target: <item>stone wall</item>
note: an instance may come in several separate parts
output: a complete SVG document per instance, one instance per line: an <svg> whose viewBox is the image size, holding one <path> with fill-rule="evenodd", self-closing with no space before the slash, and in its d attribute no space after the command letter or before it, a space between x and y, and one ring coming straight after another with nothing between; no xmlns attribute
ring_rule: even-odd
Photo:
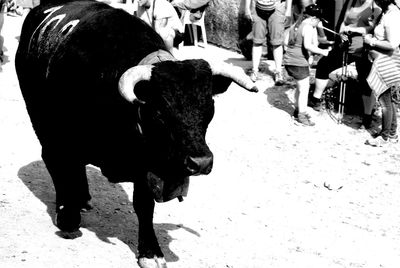
<svg viewBox="0 0 400 268"><path fill-rule="evenodd" d="M207 38L209 42L222 47L234 50L238 50L237 45L239 38L239 10L242 10L241 5L241 0L212 0L209 6L206 11L205 24L206 24Z"/></svg>

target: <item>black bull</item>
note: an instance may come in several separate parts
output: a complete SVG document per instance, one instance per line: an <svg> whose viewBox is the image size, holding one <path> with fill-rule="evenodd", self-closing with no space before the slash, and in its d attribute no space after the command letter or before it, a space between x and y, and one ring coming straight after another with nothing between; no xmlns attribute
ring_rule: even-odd
<svg viewBox="0 0 400 268"><path fill-rule="evenodd" d="M213 95L224 92L233 81L250 91L258 91L240 68L221 63L210 63L204 60L191 60L179 61L169 54L160 36L142 21L121 10L115 9L105 4L91 1L76 1L59 4L43 4L33 9L28 15L23 26L16 58L16 69L21 89L33 127L42 146L42 157L52 178L56 192L57 226L63 231L69 232L78 230L81 218L80 209L90 207L90 197L85 168L87 164L98 166L106 177L113 182L130 181L135 183L133 199L133 205L139 221L139 264L143 267L155 265L166 266L152 226L154 201L162 202L186 195L189 175L209 174L212 168L213 156L205 141L206 130L214 114Z"/></svg>

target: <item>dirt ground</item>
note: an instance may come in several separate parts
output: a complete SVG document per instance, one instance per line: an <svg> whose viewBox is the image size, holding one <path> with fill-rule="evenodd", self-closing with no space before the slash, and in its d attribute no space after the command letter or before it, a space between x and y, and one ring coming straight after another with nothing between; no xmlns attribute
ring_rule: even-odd
<svg viewBox="0 0 400 268"><path fill-rule="evenodd" d="M270 76L265 75L258 83L262 91L256 94L248 93L233 83L228 92L215 97L216 113L207 133L207 140L215 156L215 164L211 175L192 178L188 196L184 202L172 201L156 206L154 225L169 267L209 267L334 268L349 267L400 268L400 144L377 149L363 144L370 134L356 127L359 117L346 115L344 124L338 124L325 112L311 112L316 124L315 128L296 125L290 115L293 110L293 86L274 87ZM136 267L137 219L131 204L133 185L128 183L110 184L95 167L89 166L87 170L95 209L83 215L81 234L74 239L63 239L53 222L55 193L48 173L40 156L40 146L31 126L19 88L14 67L14 59L22 18L6 17L4 30L7 61L1 66L0 79L0 268L23 267L105 267L109 268ZM182 50L182 57L213 57L248 68L251 64L240 55L210 46L206 49L186 47ZM263 66L268 70L270 63L264 61Z"/></svg>

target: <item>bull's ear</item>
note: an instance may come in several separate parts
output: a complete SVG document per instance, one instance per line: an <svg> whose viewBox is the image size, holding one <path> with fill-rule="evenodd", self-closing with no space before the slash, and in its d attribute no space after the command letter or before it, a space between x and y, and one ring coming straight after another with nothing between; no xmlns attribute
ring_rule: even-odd
<svg viewBox="0 0 400 268"><path fill-rule="evenodd" d="M212 78L212 94L215 95L223 93L226 91L232 82L232 79L225 76L219 75L213 75Z"/></svg>

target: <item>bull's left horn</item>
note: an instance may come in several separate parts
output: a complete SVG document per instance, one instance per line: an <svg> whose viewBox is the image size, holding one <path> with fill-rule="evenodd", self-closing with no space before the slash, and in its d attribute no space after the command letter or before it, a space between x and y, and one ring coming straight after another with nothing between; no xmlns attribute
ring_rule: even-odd
<svg viewBox="0 0 400 268"><path fill-rule="evenodd" d="M258 89L254 82L252 82L250 78L246 75L242 68L223 62L208 61L209 64L214 75L221 75L229 78L242 87L251 92L258 92Z"/></svg>
<svg viewBox="0 0 400 268"><path fill-rule="evenodd" d="M134 100L138 100L142 102L144 102L137 98L134 92L134 88L136 84L140 81L145 80L149 81L151 77L151 73L152 71L153 65L139 65L129 69L123 73L119 81L119 91L122 96L127 100L132 103Z"/></svg>

